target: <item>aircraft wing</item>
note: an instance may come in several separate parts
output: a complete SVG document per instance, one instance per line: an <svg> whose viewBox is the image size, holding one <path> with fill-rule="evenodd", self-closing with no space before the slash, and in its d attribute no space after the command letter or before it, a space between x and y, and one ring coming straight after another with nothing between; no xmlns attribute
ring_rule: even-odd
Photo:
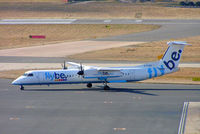
<svg viewBox="0 0 200 134"><path fill-rule="evenodd" d="M87 75L87 74L83 77L86 79L94 79L96 78L100 80L105 81L109 78L114 78L123 76L122 75L122 73L120 69L110 68L103 67L99 68L98 67L94 69L97 71L97 74L93 75Z"/></svg>
<svg viewBox="0 0 200 134"><path fill-rule="evenodd" d="M66 63L72 66L77 68L81 68L82 65L82 67L87 69L88 68L99 68L94 66L89 66L83 65L80 63L70 62L68 62Z"/></svg>
<svg viewBox="0 0 200 134"><path fill-rule="evenodd" d="M67 64L72 65L70 66L80 67L80 64L79 63L71 62L67 62Z"/></svg>
<svg viewBox="0 0 200 134"><path fill-rule="evenodd" d="M97 71L102 72L121 72L121 70L117 68L97 68Z"/></svg>
<svg viewBox="0 0 200 134"><path fill-rule="evenodd" d="M123 76L122 75L122 73L120 69L116 68L102 67L91 66L87 66L81 65L87 70L85 70L85 73L84 78L87 79L98 79L100 80L105 81L109 78L114 78ZM67 62L68 64L78 68L80 68L81 64L76 63L72 62ZM86 69L87 67L89 70Z"/></svg>

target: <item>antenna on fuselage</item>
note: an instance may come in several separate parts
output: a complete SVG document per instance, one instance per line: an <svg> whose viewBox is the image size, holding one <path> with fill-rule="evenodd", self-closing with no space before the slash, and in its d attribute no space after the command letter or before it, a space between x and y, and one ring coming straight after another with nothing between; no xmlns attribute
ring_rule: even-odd
<svg viewBox="0 0 200 134"><path fill-rule="evenodd" d="M79 70L77 74L80 75L82 75L83 77L84 73L84 70L81 62L80 65L80 72Z"/></svg>

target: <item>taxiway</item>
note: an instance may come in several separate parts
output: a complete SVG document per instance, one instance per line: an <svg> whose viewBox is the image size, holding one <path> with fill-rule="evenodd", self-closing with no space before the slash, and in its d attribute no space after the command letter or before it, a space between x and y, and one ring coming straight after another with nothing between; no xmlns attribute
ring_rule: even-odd
<svg viewBox="0 0 200 134"><path fill-rule="evenodd" d="M32 134L39 133L44 133L53 134L57 133L62 134L70 133L83 134L98 134L107 133L111 134L118 133L133 133L142 134L146 133L151 134L161 134L177 133L182 112L183 102L188 101L200 101L200 87L197 85L186 85L164 84L138 84L134 83L122 84L110 84L112 90L108 91L102 90L101 86L97 85L90 89L85 88L85 85L62 85L46 87L48 86L26 87L26 91L20 91L18 87L10 85L11 80L4 79L0 79L0 125L0 133L4 133L9 134L13 133L17 134L26 133Z"/></svg>

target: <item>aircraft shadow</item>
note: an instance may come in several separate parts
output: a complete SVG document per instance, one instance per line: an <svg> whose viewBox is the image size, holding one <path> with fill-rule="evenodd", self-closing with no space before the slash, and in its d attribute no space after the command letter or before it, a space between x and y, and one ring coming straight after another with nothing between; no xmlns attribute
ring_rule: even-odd
<svg viewBox="0 0 200 134"><path fill-rule="evenodd" d="M143 95L158 96L157 94L153 93L149 93L146 91L181 91L179 92L184 91L200 91L200 89L179 89L181 88L176 89L172 89L168 88L170 89L165 88L161 89L148 88L147 90L147 88L143 89L139 88L111 88L108 90L104 90L102 87L98 86L95 88L96 87L92 88L88 88L76 89L54 89L56 88L52 89L49 88L45 89L26 89L23 91L47 91L51 92L49 91L57 92L61 91L80 92L88 92L92 91L105 92L111 92L126 93L141 94Z"/></svg>
<svg viewBox="0 0 200 134"><path fill-rule="evenodd" d="M23 91L47 91L51 92L49 91L53 92L51 91L55 92L53 91L57 92L61 91L80 92L88 92L92 91L105 92L111 92L126 93L130 93L139 94L146 95L155 96L159 96L156 94L148 93L145 91L146 89L141 90L128 88L110 88L109 90L105 90L101 88L92 88L88 89L90 88L76 89L51 89L47 88L49 89L26 89Z"/></svg>

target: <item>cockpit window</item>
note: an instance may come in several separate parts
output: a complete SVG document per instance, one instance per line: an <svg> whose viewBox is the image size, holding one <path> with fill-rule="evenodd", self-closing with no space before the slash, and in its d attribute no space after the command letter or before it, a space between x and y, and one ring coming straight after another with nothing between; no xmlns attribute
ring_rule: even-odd
<svg viewBox="0 0 200 134"><path fill-rule="evenodd" d="M32 77L33 75L34 74L30 73L29 72L28 77Z"/></svg>
<svg viewBox="0 0 200 134"><path fill-rule="evenodd" d="M22 76L32 77L33 75L33 73L26 73Z"/></svg>

